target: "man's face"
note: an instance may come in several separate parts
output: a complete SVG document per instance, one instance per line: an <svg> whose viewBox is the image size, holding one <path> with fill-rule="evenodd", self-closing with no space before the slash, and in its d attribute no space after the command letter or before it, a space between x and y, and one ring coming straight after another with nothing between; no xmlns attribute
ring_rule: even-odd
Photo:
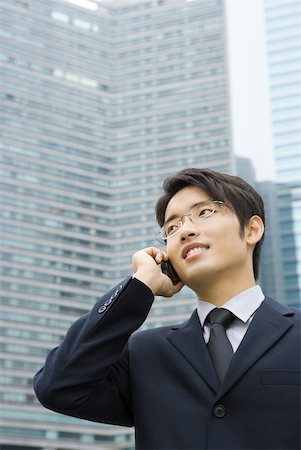
<svg viewBox="0 0 301 450"><path fill-rule="evenodd" d="M223 205L218 205L216 211L210 216L198 222L192 222L189 217L183 217L184 225L179 232L167 239L167 252L171 262L183 283L197 291L202 284L218 283L224 279L232 279L234 283L243 276L249 277L252 270L252 252L245 236L241 237L240 230L240 225L237 217L231 209ZM190 212L192 205L203 201L220 199L210 199L207 193L200 188L193 186L188 186L177 192L168 203L165 214L165 220L174 215L180 217Z"/></svg>

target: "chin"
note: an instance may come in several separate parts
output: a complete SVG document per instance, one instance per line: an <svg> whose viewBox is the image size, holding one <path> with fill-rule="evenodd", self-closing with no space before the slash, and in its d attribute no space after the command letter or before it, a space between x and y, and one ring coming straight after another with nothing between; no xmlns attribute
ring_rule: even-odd
<svg viewBox="0 0 301 450"><path fill-rule="evenodd" d="M192 271L189 273L186 272L186 273L182 275L181 279L183 282L185 284L190 287L193 285L198 284L200 283L203 277L200 271L194 271L194 273L193 274Z"/></svg>
<svg viewBox="0 0 301 450"><path fill-rule="evenodd" d="M181 278L186 285L190 287L191 286L200 286L201 283L208 283L208 281L213 280L210 282L213 282L216 278L216 270L213 270L213 268L204 268L206 267L198 268L196 267L192 270L186 271L185 275Z"/></svg>

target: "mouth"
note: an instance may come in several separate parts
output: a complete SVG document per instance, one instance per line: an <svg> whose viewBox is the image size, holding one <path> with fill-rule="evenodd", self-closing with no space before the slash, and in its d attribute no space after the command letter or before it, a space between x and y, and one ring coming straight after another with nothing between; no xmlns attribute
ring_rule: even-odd
<svg viewBox="0 0 301 450"><path fill-rule="evenodd" d="M192 244L185 246L182 252L182 255L184 259L187 259L197 255L203 254L205 252L209 249L209 246L204 244L196 243L194 244Z"/></svg>

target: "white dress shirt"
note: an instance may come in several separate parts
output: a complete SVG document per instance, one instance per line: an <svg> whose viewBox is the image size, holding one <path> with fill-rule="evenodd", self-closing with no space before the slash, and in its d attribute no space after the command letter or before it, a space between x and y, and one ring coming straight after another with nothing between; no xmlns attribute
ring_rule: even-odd
<svg viewBox="0 0 301 450"><path fill-rule="evenodd" d="M257 285L244 291L227 301L222 307L232 312L236 317L232 324L227 328L226 333L235 353L242 340L255 313L261 304L265 297L259 285ZM206 318L210 311L217 307L214 304L198 299L197 311L203 330L203 334L206 344L209 340L210 334L210 323L205 322Z"/></svg>

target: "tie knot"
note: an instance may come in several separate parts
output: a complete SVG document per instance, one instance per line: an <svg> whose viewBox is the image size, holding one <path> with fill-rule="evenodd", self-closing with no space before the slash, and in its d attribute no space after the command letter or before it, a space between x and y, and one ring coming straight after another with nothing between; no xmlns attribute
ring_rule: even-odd
<svg viewBox="0 0 301 450"><path fill-rule="evenodd" d="M214 308L208 315L208 320L211 325L217 323L221 325L225 328L229 327L230 324L234 321L235 317L235 315L231 312L230 311L223 308Z"/></svg>

